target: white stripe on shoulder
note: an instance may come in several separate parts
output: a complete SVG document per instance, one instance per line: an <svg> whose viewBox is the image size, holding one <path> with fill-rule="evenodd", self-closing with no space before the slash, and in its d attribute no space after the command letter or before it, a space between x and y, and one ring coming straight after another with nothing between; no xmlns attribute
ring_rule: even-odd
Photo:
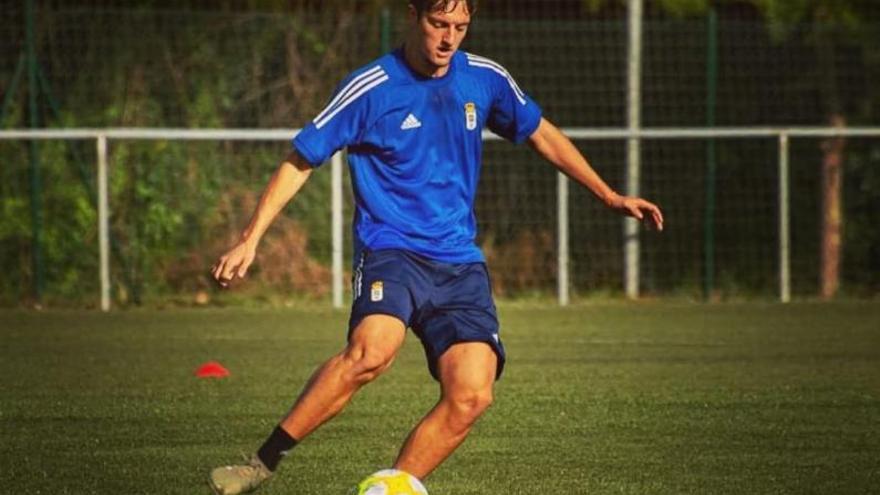
<svg viewBox="0 0 880 495"><path fill-rule="evenodd" d="M385 75L384 69L380 66L376 66L371 69L366 71L354 78L343 88L339 92L325 108L313 121L316 123L321 120L352 94L368 84Z"/></svg>
<svg viewBox="0 0 880 495"><path fill-rule="evenodd" d="M520 102L524 104L525 93L519 86L507 70L499 63L491 59L470 53L467 54L469 64L490 69L491 69L505 77L510 84L510 86L520 98Z"/></svg>
<svg viewBox="0 0 880 495"><path fill-rule="evenodd" d="M522 105L526 105L525 95L514 79L504 67L490 59L472 54L466 53L469 65L489 69L501 75L506 78L510 86L513 90L518 100Z"/></svg>
<svg viewBox="0 0 880 495"><path fill-rule="evenodd" d="M354 93L353 93L343 100L331 111L314 120L317 129L321 128L348 106L354 102L364 94L372 89L388 80L388 76L383 74L381 77L376 78L366 81L357 88Z"/></svg>
<svg viewBox="0 0 880 495"><path fill-rule="evenodd" d="M316 128L320 129L336 116L339 113L367 92L388 80L388 76L383 74L382 76L365 82L359 86L357 90L339 103L330 113L323 115L320 119L316 118L314 121Z"/></svg>
<svg viewBox="0 0 880 495"><path fill-rule="evenodd" d="M319 115L314 119L315 121L319 120L327 113L334 108L334 106L351 93L354 88L364 81L384 72L383 68L378 65L370 69L353 78L345 87L341 89L333 99Z"/></svg>

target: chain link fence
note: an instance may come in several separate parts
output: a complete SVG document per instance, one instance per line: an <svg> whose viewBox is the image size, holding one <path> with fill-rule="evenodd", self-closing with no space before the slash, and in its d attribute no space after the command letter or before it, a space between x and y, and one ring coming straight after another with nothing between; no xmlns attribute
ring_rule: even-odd
<svg viewBox="0 0 880 495"><path fill-rule="evenodd" d="M3 2L0 9L1 127L68 127L297 128L316 114L342 76L399 43L405 24L404 3L360 2L356 8L298 2L271 10L183 7L157 2L132 7L126 2L35 2L33 29L35 68L28 64L26 2ZM865 19L857 26L802 23L784 32L751 9L720 4L715 22L707 12L677 17L650 2L644 28L642 125L646 127L705 126L828 125L830 115L844 116L848 125L876 125L880 114L880 59L876 54L880 17ZM280 143L119 141L111 142L111 233L114 297L118 304L214 298L206 273L210 264L246 223L260 190L288 148ZM643 235L641 285L646 295L701 298L707 275L707 249L714 254L713 297L772 297L777 292L777 148L773 139L649 141L642 142L642 194L663 206L669 223L666 233ZM625 9L613 3L597 9L583 1L504 2L483 1L464 48L501 62L542 106L548 118L563 127L625 127L626 121L627 30ZM0 304L11 305L33 300L34 288L42 277L43 300L58 304L93 304L97 283L94 143L0 141L0 264L7 276L0 280ZM526 147L487 141L477 210L481 244L489 260L497 293L505 297L552 296L556 282L556 174ZM330 230L329 173L321 169L278 222L262 246L254 279L237 294L285 300L329 298ZM845 295L875 296L880 288L880 236L876 228L880 206L880 145L875 138L846 141L843 182L844 215L842 282ZM581 190L571 189L571 285L575 296L622 295L623 223ZM821 215L821 166L827 156L828 140L803 139L792 142L792 262L794 295L809 296L818 293ZM576 144L615 189L624 187L626 154L624 141L576 140ZM33 232L41 231L42 254L34 252Z"/></svg>

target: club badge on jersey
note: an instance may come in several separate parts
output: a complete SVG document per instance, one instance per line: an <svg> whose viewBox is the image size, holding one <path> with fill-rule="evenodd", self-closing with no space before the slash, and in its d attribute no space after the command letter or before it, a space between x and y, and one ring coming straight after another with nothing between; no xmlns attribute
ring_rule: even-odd
<svg viewBox="0 0 880 495"><path fill-rule="evenodd" d="M465 103L466 125L467 130L475 130L477 126L477 118L476 105L472 102Z"/></svg>
<svg viewBox="0 0 880 495"><path fill-rule="evenodd" d="M384 294L384 285L382 281L374 281L371 286L370 298L372 302L378 302L383 300Z"/></svg>

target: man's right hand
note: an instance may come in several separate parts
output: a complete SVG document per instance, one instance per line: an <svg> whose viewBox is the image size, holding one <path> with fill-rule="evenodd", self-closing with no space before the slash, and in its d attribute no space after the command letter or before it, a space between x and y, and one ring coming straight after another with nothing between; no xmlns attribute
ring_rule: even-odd
<svg viewBox="0 0 880 495"><path fill-rule="evenodd" d="M217 262L212 268L212 275L221 288L228 288L230 284L237 278L244 278L250 265L253 263L255 256L255 247L244 241L235 246L219 258Z"/></svg>
<svg viewBox="0 0 880 495"><path fill-rule="evenodd" d="M212 269L212 275L221 288L227 288L234 280L243 278L254 260L257 244L273 219L292 198L306 181L312 172L312 167L293 150L281 163L266 187L248 226L242 232L239 243L222 255Z"/></svg>

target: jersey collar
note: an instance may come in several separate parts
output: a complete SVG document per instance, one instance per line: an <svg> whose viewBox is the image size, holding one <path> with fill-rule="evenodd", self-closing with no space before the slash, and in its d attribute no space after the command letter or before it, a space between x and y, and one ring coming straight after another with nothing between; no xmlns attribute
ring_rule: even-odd
<svg viewBox="0 0 880 495"><path fill-rule="evenodd" d="M402 76L411 81L421 85L436 86L446 85L453 80L462 52L458 51L453 55L449 69L444 76L437 78L427 77L418 73L412 69L406 61L403 48L402 46L392 52L393 58Z"/></svg>

